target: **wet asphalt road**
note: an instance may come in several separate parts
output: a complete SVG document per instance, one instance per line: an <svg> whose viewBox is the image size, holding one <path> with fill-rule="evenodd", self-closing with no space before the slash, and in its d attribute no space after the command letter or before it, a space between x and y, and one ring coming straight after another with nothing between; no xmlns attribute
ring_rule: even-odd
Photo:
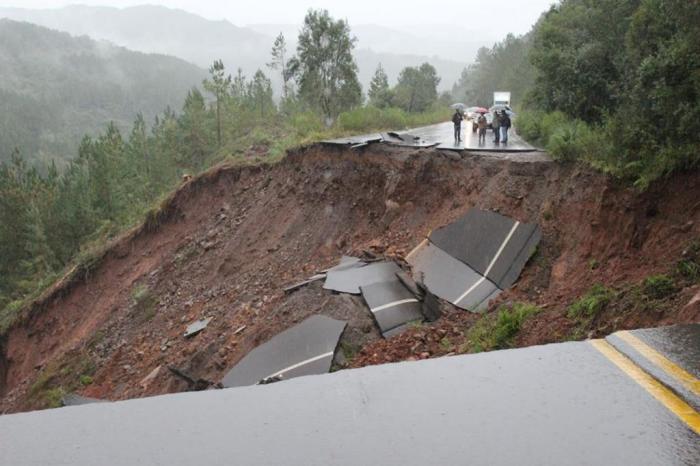
<svg viewBox="0 0 700 466"><path fill-rule="evenodd" d="M494 152L527 152L536 151L537 149L527 143L511 128L508 137L508 142L499 144L493 143L494 135L493 130L487 130L485 142L480 144L478 140L478 134L472 132L471 128L472 124L470 120L462 123L462 142L455 142L454 137L454 127L452 122L443 123L409 130L407 133L413 134L419 136L423 139L440 143L439 148L443 149Z"/></svg>
<svg viewBox="0 0 700 466"><path fill-rule="evenodd" d="M700 465L700 415L675 393L642 370L606 340L592 340L369 367L318 376L302 377L269 385L178 394L112 403L103 403L0 417L0 465L136 465L145 464L335 465L381 464L388 465L464 464L515 465ZM679 367L698 368L697 348L683 349L700 331L700 325L690 328L673 328L655 332L652 338L641 332L634 335L661 354L671 357L677 350L684 356L673 359Z"/></svg>

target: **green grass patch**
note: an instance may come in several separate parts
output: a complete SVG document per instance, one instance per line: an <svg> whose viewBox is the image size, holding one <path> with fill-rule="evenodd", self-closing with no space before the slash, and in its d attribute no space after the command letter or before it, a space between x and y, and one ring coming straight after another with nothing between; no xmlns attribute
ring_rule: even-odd
<svg viewBox="0 0 700 466"><path fill-rule="evenodd" d="M677 289L675 282L670 276L662 274L649 276L642 282L642 290L645 295L653 299L663 299L675 293Z"/></svg>
<svg viewBox="0 0 700 466"><path fill-rule="evenodd" d="M525 303L515 303L510 306L501 306L495 314L482 317L474 326L470 328L467 334L467 349L472 352L480 352L508 348L512 346L514 338L520 330L523 324L527 319L541 311L540 307Z"/></svg>
<svg viewBox="0 0 700 466"><path fill-rule="evenodd" d="M615 295L614 291L600 284L595 284L588 292L568 307L567 313L568 317L579 320L584 319L592 319L606 308Z"/></svg>

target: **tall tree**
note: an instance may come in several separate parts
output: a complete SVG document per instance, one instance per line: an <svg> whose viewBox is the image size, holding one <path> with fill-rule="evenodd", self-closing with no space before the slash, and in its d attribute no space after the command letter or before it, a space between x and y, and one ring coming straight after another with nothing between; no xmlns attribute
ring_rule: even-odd
<svg viewBox="0 0 700 466"><path fill-rule="evenodd" d="M187 168L200 169L203 167L206 157L209 152L209 147L210 143L207 125L207 111L204 98L198 89L194 88L188 92L183 108L183 112L178 121L183 142L181 161Z"/></svg>
<svg viewBox="0 0 700 466"><path fill-rule="evenodd" d="M217 59L209 69L211 78L204 80L203 85L206 90L214 95L216 100L217 139L218 146L222 145L222 109L224 108L226 99L229 97L229 90L231 83L231 76L226 74L223 62Z"/></svg>
<svg viewBox="0 0 700 466"><path fill-rule="evenodd" d="M380 63L377 68L369 86L368 95L370 104L381 109L391 105L392 95L388 81L388 77L381 63Z"/></svg>
<svg viewBox="0 0 700 466"><path fill-rule="evenodd" d="M310 107L323 113L327 124L331 124L341 111L358 106L362 101L362 91L357 75L358 69L353 57L352 52L357 38L351 37L349 24L343 20L335 21L326 10L310 10L305 17L304 24L298 40L297 53L298 57L293 61L292 68L297 77L299 97Z"/></svg>
<svg viewBox="0 0 700 466"><path fill-rule="evenodd" d="M271 52L272 61L266 65L273 70L278 70L280 71L283 83L283 99L288 100L290 91L289 87L292 76L287 58L287 46L285 38L281 31L274 42Z"/></svg>
<svg viewBox="0 0 700 466"><path fill-rule="evenodd" d="M407 67L403 69L399 76L398 83L396 87L396 97L398 105L410 112L421 112L426 110L436 101L438 96L437 89L440 80L434 67L428 63L424 63L419 67Z"/></svg>
<svg viewBox="0 0 700 466"><path fill-rule="evenodd" d="M273 94L270 80L261 70L257 70L249 85L248 93L252 108L262 118L273 109L274 103L272 98Z"/></svg>

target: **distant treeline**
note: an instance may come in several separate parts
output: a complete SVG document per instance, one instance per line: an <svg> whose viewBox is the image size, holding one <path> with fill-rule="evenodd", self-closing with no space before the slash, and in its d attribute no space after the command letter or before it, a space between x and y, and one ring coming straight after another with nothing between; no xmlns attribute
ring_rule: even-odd
<svg viewBox="0 0 700 466"><path fill-rule="evenodd" d="M700 161L700 3L696 1L670 0L563 0L542 16L531 32L521 37L510 36L492 48L480 50L475 64L467 69L454 89L455 96L483 105L489 103L494 90L512 90L514 103L520 111L516 122L519 132L529 139L546 147L556 157L563 160L578 160L632 182L643 189L655 180L676 170L695 169Z"/></svg>

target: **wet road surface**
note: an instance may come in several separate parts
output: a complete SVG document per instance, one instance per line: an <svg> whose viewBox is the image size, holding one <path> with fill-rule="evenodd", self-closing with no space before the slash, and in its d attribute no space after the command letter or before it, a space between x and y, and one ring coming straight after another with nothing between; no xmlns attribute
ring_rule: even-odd
<svg viewBox="0 0 700 466"><path fill-rule="evenodd" d="M700 325L680 325L655 329L648 329L618 332L608 337L607 341L637 365L679 395L696 410L700 410L700 342Z"/></svg>
<svg viewBox="0 0 700 466"><path fill-rule="evenodd" d="M527 143L511 128L508 137L508 142L497 144L493 141L494 135L493 130L487 130L485 142L480 144L478 140L478 134L471 131L471 121L464 121L462 125L462 142L455 142L454 137L454 127L452 122L448 122L414 129L405 132L418 136L427 141L439 142L438 148L443 149L494 152L533 152L538 150Z"/></svg>
<svg viewBox="0 0 700 466"><path fill-rule="evenodd" d="M104 403L13 415L0 416L0 464L12 466L66 464L77 466L98 464L123 465L151 464L340 465L374 464L391 465L460 464L519 465L570 465L593 464L618 465L700 465L700 415L605 340L592 340L369 367L295 379L269 385L177 394L113 403ZM644 340L660 352L668 352L650 339ZM697 358L686 362L697 368Z"/></svg>

